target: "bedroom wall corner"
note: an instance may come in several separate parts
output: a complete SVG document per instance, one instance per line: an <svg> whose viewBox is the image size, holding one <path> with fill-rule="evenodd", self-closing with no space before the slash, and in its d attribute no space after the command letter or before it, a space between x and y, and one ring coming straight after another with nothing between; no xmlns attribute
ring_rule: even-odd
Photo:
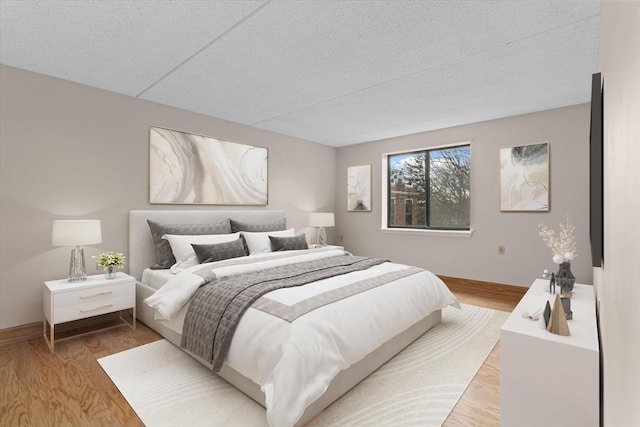
<svg viewBox="0 0 640 427"><path fill-rule="evenodd" d="M42 320L43 281L67 277L70 248L51 247L51 228L53 219L80 218L102 219L103 244L84 248L88 274L99 274L90 256L110 250L128 253L128 211L134 209L281 209L287 213L288 225L298 232L313 232L308 226L308 211L335 211L336 149L331 147L78 84L6 66L0 64L0 330ZM160 126L269 148L269 204L264 207L169 205L149 205L148 126ZM328 229L329 240L333 242L334 230Z"/></svg>

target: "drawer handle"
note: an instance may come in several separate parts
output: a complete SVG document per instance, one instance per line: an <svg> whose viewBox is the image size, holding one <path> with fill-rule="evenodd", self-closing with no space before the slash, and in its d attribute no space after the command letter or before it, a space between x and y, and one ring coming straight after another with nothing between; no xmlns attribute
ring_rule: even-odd
<svg viewBox="0 0 640 427"><path fill-rule="evenodd" d="M104 295L108 295L113 293L113 291L104 291L106 292L102 292L91 295L82 296L79 298L83 299L87 299L96 297Z"/></svg>
<svg viewBox="0 0 640 427"><path fill-rule="evenodd" d="M107 304L105 305L104 305L89 309L82 309L81 312L82 313L99 310L102 309L107 308L112 306L114 304Z"/></svg>

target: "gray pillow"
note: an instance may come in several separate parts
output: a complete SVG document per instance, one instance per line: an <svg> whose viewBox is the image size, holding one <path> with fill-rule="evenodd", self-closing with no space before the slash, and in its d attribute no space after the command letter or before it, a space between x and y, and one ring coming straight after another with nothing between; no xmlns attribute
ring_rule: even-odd
<svg viewBox="0 0 640 427"><path fill-rule="evenodd" d="M308 245L305 234L301 234L293 237L284 237L268 236L271 243L272 251L299 250L304 249L308 249Z"/></svg>
<svg viewBox="0 0 640 427"><path fill-rule="evenodd" d="M151 220L147 220L153 239L155 248L157 264L149 268L153 269L169 269L176 261L168 241L161 237L166 234L185 235L229 234L231 233L230 219L226 219L217 223L203 224L162 224Z"/></svg>
<svg viewBox="0 0 640 427"><path fill-rule="evenodd" d="M286 218L270 222L245 222L241 221L231 220L231 226L232 232L246 231L249 232L259 232L278 231L286 229Z"/></svg>
<svg viewBox="0 0 640 427"><path fill-rule="evenodd" d="M191 244L196 254L199 263L211 262L246 256L248 255L245 249L244 240L242 236L235 241L216 244Z"/></svg>

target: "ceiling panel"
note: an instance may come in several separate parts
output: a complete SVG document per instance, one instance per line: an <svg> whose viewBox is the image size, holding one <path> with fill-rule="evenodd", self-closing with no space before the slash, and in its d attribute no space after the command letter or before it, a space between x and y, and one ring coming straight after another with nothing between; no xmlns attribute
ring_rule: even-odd
<svg viewBox="0 0 640 427"><path fill-rule="evenodd" d="M376 2L374 7L370 2L272 2L239 29L213 45L143 95L147 99L244 123L257 124L262 121L343 96L457 60L564 25L568 21L588 17L593 11L589 8L569 9L559 2L547 2L558 7L541 8L537 2L467 2L462 5L458 2Z"/></svg>
<svg viewBox="0 0 640 427"><path fill-rule="evenodd" d="M338 146L589 101L589 75L595 71L600 0L426 1L128 1L0 1L0 62L5 64L329 145Z"/></svg>
<svg viewBox="0 0 640 427"><path fill-rule="evenodd" d="M588 102L590 95L590 73L597 55L597 30L600 20L596 17L576 24L510 44L498 47L490 51L366 90L261 123L259 127L299 137L309 133L322 134L326 139L317 142L341 146L497 118ZM556 43L561 38L567 43Z"/></svg>
<svg viewBox="0 0 640 427"><path fill-rule="evenodd" d="M1 0L0 5L0 59L3 64L12 66L120 93L135 96L259 7L264 1L221 2L199 1L11 1Z"/></svg>

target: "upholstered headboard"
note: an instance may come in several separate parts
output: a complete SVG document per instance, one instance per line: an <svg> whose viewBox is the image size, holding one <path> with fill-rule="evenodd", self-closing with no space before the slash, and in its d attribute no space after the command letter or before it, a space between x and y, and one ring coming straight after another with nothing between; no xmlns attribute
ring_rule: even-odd
<svg viewBox="0 0 640 427"><path fill-rule="evenodd" d="M271 222L285 218L285 212L277 210L131 210L129 216L129 274L140 280L144 269L156 263L155 250L152 236L147 221L148 219L165 224L189 224L214 223L228 218L240 221L253 222Z"/></svg>

